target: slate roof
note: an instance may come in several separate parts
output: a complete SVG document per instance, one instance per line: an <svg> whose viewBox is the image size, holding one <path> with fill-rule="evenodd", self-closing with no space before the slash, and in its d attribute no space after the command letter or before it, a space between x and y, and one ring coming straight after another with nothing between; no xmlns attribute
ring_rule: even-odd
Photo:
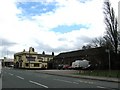
<svg viewBox="0 0 120 90"><path fill-rule="evenodd" d="M94 48L83 50L79 50L67 52L61 53L53 58L58 58L71 57L75 57L82 56L91 55L89 56L95 55L100 53L105 52L105 49L100 47L96 48Z"/></svg>

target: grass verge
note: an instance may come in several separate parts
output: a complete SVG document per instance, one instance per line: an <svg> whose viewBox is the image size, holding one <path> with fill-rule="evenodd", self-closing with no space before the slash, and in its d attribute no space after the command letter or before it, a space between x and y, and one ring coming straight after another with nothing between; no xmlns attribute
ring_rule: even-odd
<svg viewBox="0 0 120 90"><path fill-rule="evenodd" d="M120 78L120 71L118 70L110 70L112 71L106 70L78 70L78 72L74 74L81 75L94 76L107 77L111 77Z"/></svg>

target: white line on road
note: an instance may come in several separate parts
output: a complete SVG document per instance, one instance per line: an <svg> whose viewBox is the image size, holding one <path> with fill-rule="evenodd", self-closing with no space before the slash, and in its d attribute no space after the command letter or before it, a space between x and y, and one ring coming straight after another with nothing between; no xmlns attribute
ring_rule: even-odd
<svg viewBox="0 0 120 90"><path fill-rule="evenodd" d="M61 81L69 83L80 84L76 82L73 82L65 80L58 79L54 79L54 80Z"/></svg>
<svg viewBox="0 0 120 90"><path fill-rule="evenodd" d="M48 87L42 84L29 80L29 82L30 82L37 85L41 86L45 88L49 88Z"/></svg>
<svg viewBox="0 0 120 90"><path fill-rule="evenodd" d="M54 79L54 80L61 81L69 83L73 83L73 82L65 80L58 79Z"/></svg>
<svg viewBox="0 0 120 90"><path fill-rule="evenodd" d="M89 83L86 81L84 81L84 83Z"/></svg>
<svg viewBox="0 0 120 90"><path fill-rule="evenodd" d="M84 82L82 81L78 81L82 83Z"/></svg>
<svg viewBox="0 0 120 90"><path fill-rule="evenodd" d="M78 84L80 83L74 82L72 83Z"/></svg>
<svg viewBox="0 0 120 90"><path fill-rule="evenodd" d="M23 78L19 76L15 76L23 80L25 78Z"/></svg>
<svg viewBox="0 0 120 90"><path fill-rule="evenodd" d="M97 86L97 88L105 88L107 87Z"/></svg>
<svg viewBox="0 0 120 90"><path fill-rule="evenodd" d="M14 75L12 73L8 73L12 76Z"/></svg>
<svg viewBox="0 0 120 90"><path fill-rule="evenodd" d="M80 79L79 82L84 83L93 84L93 82L81 81Z"/></svg>
<svg viewBox="0 0 120 90"><path fill-rule="evenodd" d="M93 82L88 82L89 84L93 84Z"/></svg>

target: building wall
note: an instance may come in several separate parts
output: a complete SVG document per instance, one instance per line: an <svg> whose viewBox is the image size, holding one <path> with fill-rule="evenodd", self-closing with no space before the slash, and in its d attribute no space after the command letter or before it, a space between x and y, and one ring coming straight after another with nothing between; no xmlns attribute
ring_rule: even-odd
<svg viewBox="0 0 120 90"><path fill-rule="evenodd" d="M95 69L107 69L108 67L108 57L107 53L106 53L104 48L94 48L92 49L84 50L70 51L72 52L61 53L55 57L54 58L55 66L59 65L60 64L67 64L71 66L72 62L74 62L74 61L79 59L80 60L85 59L89 61L90 61L90 62L92 66L91 67Z"/></svg>
<svg viewBox="0 0 120 90"><path fill-rule="evenodd" d="M35 52L30 51L32 52L24 52L26 51L14 54L14 63L16 68L32 68L36 69L34 68L39 69L43 69L43 68L47 69L48 67L48 62L53 59L53 56L51 55L46 55L38 54Z"/></svg>

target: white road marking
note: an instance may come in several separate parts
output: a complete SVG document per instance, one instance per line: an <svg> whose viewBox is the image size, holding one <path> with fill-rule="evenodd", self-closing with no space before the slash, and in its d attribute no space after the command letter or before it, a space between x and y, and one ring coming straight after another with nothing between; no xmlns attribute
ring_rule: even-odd
<svg viewBox="0 0 120 90"><path fill-rule="evenodd" d="M58 79L54 79L54 80L61 81L69 83L73 83L73 82L65 80Z"/></svg>
<svg viewBox="0 0 120 90"><path fill-rule="evenodd" d="M80 83L74 82L72 83L78 84Z"/></svg>
<svg viewBox="0 0 120 90"><path fill-rule="evenodd" d="M79 82L84 83L93 84L93 82L81 81L80 79Z"/></svg>
<svg viewBox="0 0 120 90"><path fill-rule="evenodd" d="M89 83L86 81L84 81L84 83Z"/></svg>
<svg viewBox="0 0 120 90"><path fill-rule="evenodd" d="M12 76L14 75L12 73L8 73Z"/></svg>
<svg viewBox="0 0 120 90"><path fill-rule="evenodd" d="M41 86L45 88L49 88L48 87L42 84L29 80L29 82L37 85Z"/></svg>
<svg viewBox="0 0 120 90"><path fill-rule="evenodd" d="M97 86L97 88L107 88L102 86L101 86Z"/></svg>
<svg viewBox="0 0 120 90"><path fill-rule="evenodd" d="M25 78L23 78L19 76L15 76L23 80Z"/></svg>
<svg viewBox="0 0 120 90"><path fill-rule="evenodd" d="M58 79L54 79L54 80L61 81L69 83L80 84L76 82L73 82L65 80Z"/></svg>
<svg viewBox="0 0 120 90"><path fill-rule="evenodd" d="M88 82L89 84L93 84L93 82Z"/></svg>
<svg viewBox="0 0 120 90"><path fill-rule="evenodd" d="M84 82L82 81L78 81L82 83Z"/></svg>

